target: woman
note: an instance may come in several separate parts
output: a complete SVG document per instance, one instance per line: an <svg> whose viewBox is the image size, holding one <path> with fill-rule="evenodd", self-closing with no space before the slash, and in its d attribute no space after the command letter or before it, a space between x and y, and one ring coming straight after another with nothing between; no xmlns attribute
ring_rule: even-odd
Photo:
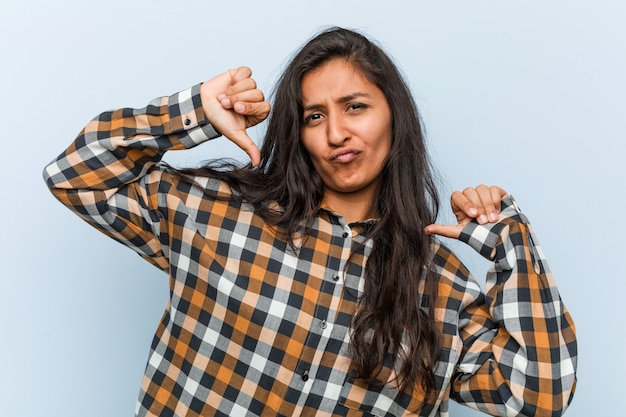
<svg viewBox="0 0 626 417"><path fill-rule="evenodd" d="M271 109L246 67L231 70L180 93L155 100L143 109L122 109L103 113L86 126L72 145L45 169L46 180L55 196L92 225L138 252L141 256L169 274L171 297L152 344L137 408L137 416L368 415L446 415L449 397L493 415L560 416L571 399L575 385L576 345L573 323L561 300L526 218L505 191L497 187L480 186L452 194L451 201L458 225L434 224L439 205L415 104L396 67L380 48L358 33L338 28L318 34L297 53L278 82L272 113L260 152L245 131L266 118ZM223 164L179 171L159 162L165 151L190 148L222 134L250 154L251 163L241 169ZM484 293L465 267L434 235L459 238L493 261Z"/></svg>

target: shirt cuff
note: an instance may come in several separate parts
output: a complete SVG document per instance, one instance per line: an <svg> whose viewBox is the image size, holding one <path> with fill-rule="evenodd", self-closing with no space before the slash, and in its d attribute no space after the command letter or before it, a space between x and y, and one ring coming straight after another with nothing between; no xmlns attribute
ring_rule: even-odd
<svg viewBox="0 0 626 417"><path fill-rule="evenodd" d="M513 223L519 223L528 224L529 222L525 215L520 210L512 196L501 200L501 210L498 222L481 225L474 220L467 224L463 229L459 237L459 240L466 243L477 251L484 257L490 260L494 260L498 243L501 239L501 232Z"/></svg>
<svg viewBox="0 0 626 417"><path fill-rule="evenodd" d="M200 93L200 83L192 87L175 94L168 98L168 110L170 122L170 130L173 132L186 132L187 134L181 137L181 142L185 147L190 148L208 140L213 139L220 136L219 132L212 126L205 114L202 105Z"/></svg>

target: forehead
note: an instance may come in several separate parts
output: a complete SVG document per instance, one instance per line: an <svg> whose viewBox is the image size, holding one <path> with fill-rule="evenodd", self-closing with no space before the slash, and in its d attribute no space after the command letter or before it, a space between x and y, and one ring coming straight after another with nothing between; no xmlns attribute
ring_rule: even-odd
<svg viewBox="0 0 626 417"><path fill-rule="evenodd" d="M334 59L323 64L305 74L302 79L301 88L304 102L310 101L322 97L326 98L339 95L337 98L346 94L365 93L371 94L374 93L382 95L382 91L367 79L360 68L342 59Z"/></svg>

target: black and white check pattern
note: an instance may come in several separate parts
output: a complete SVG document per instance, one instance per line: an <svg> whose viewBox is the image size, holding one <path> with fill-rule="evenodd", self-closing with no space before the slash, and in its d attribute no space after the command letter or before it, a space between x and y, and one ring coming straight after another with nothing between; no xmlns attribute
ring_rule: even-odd
<svg viewBox="0 0 626 417"><path fill-rule="evenodd" d="M413 392L399 392L392 384L367 386L349 377L350 363L347 351L351 323L363 285L363 272L372 246L362 233L368 224L347 225L341 217L321 207L310 236L301 239L296 251L248 205L231 198L231 189L214 179L196 178L194 185L172 175L158 163L165 151L187 149L218 136L203 113L198 86L172 96L159 98L142 109L121 109L103 113L89 123L65 152L45 169L46 182L56 197L93 226L136 251L142 257L168 273L171 297L152 343L136 411L136 416L398 416L403 415L446 416L449 398L494 415L560 416L570 400L575 386L576 342L573 323L559 296L544 257L529 224L510 199L505 201L499 223L485 226L471 223L460 238L494 262L487 278L485 292L453 253L438 242L432 247L436 270L440 277L434 317L441 331L443 348L436 372L438 390L427 400L418 388ZM382 375L392 382L394 370L385 368Z"/></svg>

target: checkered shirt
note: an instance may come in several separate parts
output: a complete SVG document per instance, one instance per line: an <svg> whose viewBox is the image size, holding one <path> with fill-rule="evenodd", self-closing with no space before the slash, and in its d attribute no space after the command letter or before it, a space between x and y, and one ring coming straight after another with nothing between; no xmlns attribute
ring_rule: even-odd
<svg viewBox="0 0 626 417"><path fill-rule="evenodd" d="M435 370L437 389L427 400L419 389L402 393L391 383L368 386L349 377L351 362L347 354L351 323L363 284L364 269L373 244L364 238L368 223L347 224L341 216L321 207L309 236L298 239L294 250L277 230L262 219L251 205L234 198L229 187L215 179L195 178L195 185L174 176L159 162L165 151L189 149L218 135L203 113L198 85L179 93L157 99L141 110L126 108L102 113L89 123L65 152L47 166L44 173L48 186L60 201L93 226L136 251L142 257L169 274L170 298L151 345L136 411L136 416L447 416L449 398L494 415L559 416L567 406L575 388L576 346L574 325L559 296L543 254L529 224L512 200L504 200L499 223L486 225L468 224L459 238L493 261L484 292L459 259L439 241L433 244L434 267L439 277L434 319L441 333L442 350ZM394 370L383 368L382 378L393 382ZM220 198L208 197L207 189Z"/></svg>

